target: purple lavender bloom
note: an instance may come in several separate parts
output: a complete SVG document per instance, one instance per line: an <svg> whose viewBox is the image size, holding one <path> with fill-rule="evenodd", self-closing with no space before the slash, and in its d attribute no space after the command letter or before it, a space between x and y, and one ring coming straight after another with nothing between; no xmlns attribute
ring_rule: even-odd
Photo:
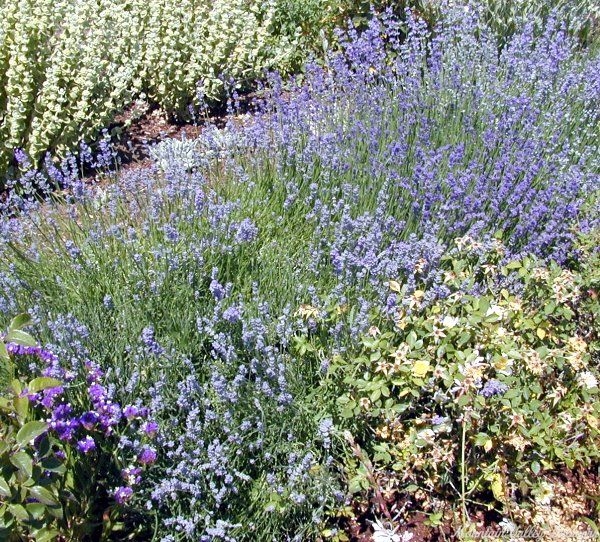
<svg viewBox="0 0 600 542"><path fill-rule="evenodd" d="M245 219L237 226L237 231L235 237L237 242L242 243L250 242L257 238L258 233L258 229L250 219Z"/></svg>
<svg viewBox="0 0 600 542"><path fill-rule="evenodd" d="M75 245L73 241L69 240L68 239L65 243L65 248L68 254L71 258L76 259L80 257L82 253L80 249Z"/></svg>
<svg viewBox="0 0 600 542"><path fill-rule="evenodd" d="M131 487L126 486L122 486L115 489L113 495L115 499L118 504L123 504L127 502L132 497L133 491Z"/></svg>
<svg viewBox="0 0 600 542"><path fill-rule="evenodd" d="M93 438L87 435L83 440L78 441L76 445L77 450L84 454L88 454L92 450L96 449L96 444Z"/></svg>
<svg viewBox="0 0 600 542"><path fill-rule="evenodd" d="M25 169L29 169L32 167L31 162L28 156L24 150L20 148L16 148L14 151L14 157L17 162L21 168Z"/></svg>
<svg viewBox="0 0 600 542"><path fill-rule="evenodd" d="M230 323L235 323L241 320L242 312L239 306L231 306L226 309L223 313L223 319Z"/></svg>
<svg viewBox="0 0 600 542"><path fill-rule="evenodd" d="M505 384L496 379L492 379L487 381L479 393L483 396L487 398L497 395L502 395L508 391L509 387Z"/></svg>
<svg viewBox="0 0 600 542"><path fill-rule="evenodd" d="M153 326L146 326L142 331L141 338L142 342L150 353L154 355L160 355L164 353L164 350L160 344L156 341L155 336L155 331Z"/></svg>
<svg viewBox="0 0 600 542"><path fill-rule="evenodd" d="M179 233L176 228L169 224L168 224L163 227L163 229L164 233L167 240L173 243L177 242L179 239Z"/></svg>
<svg viewBox="0 0 600 542"><path fill-rule="evenodd" d="M214 278L209 285L209 290L216 300L223 300L226 296L226 289Z"/></svg>

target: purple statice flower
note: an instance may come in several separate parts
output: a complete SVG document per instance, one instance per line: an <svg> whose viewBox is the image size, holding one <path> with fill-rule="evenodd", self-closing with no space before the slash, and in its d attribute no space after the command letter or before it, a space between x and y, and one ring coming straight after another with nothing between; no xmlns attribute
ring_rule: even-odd
<svg viewBox="0 0 600 542"><path fill-rule="evenodd" d="M96 412L98 413L100 426L104 429L107 434L112 433L114 425L117 426L122 417L122 412L120 406L112 401L109 401L95 406Z"/></svg>
<svg viewBox="0 0 600 542"><path fill-rule="evenodd" d="M131 420L137 416L138 416L139 412L138 408L132 405L128 405L123 408L122 412L125 417L129 420Z"/></svg>
<svg viewBox="0 0 600 542"><path fill-rule="evenodd" d="M85 366L87 373L87 380L89 384L98 383L100 382L104 375L104 372L95 364L89 361L85 361Z"/></svg>
<svg viewBox="0 0 600 542"><path fill-rule="evenodd" d="M124 481L130 486L138 484L141 482L141 475L142 469L139 467L132 467L134 466L123 469L121 472L121 475Z"/></svg>
<svg viewBox="0 0 600 542"><path fill-rule="evenodd" d="M88 411L83 414L79 417L79 421L80 425L86 429L86 430L91 431L99 421L99 417L97 413L93 411Z"/></svg>
<svg viewBox="0 0 600 542"><path fill-rule="evenodd" d="M61 386L55 386L57 387L47 388L42 391L41 396L37 394L38 398L37 400L39 404L42 404L47 410L51 410L54 406L56 401L64 392L64 388Z"/></svg>
<svg viewBox="0 0 600 542"><path fill-rule="evenodd" d="M130 500L133 494L132 488L127 486L122 486L116 488L113 494L115 501L119 504L123 504Z"/></svg>
<svg viewBox="0 0 600 542"><path fill-rule="evenodd" d="M157 454L155 450L148 447L144 447L138 456L138 461L143 465L149 465L155 462L157 458Z"/></svg>
<svg viewBox="0 0 600 542"><path fill-rule="evenodd" d="M501 395L505 393L510 388L505 384L496 379L489 379L485 384L479 393L483 396L487 398L497 395Z"/></svg>
<svg viewBox="0 0 600 542"><path fill-rule="evenodd" d="M53 409L49 424L49 428L55 431L61 441L69 441L73 439L75 433L79 426L79 422L77 418L72 417L73 412L71 406L68 404L60 404Z"/></svg>
<svg viewBox="0 0 600 542"><path fill-rule="evenodd" d="M88 392L91 399L93 403L101 403L106 400L107 392L106 388L100 384L94 383L88 388Z"/></svg>
<svg viewBox="0 0 600 542"><path fill-rule="evenodd" d="M64 451L60 449L59 449L54 452L54 454L58 460L64 460L66 459L66 455Z"/></svg>
<svg viewBox="0 0 600 542"><path fill-rule="evenodd" d="M153 421L146 421L142 426L142 430L147 437L153 438L155 437L158 431L158 426L157 422Z"/></svg>
<svg viewBox="0 0 600 542"><path fill-rule="evenodd" d="M54 353L39 346L26 346L19 344L9 342L6 345L7 352L11 355L22 356L29 356L36 357L46 365L46 368L41 372L46 376L51 376L57 378L61 378L65 372L60 369L58 357Z"/></svg>
<svg viewBox="0 0 600 542"><path fill-rule="evenodd" d="M96 444L93 438L88 435L83 439L77 442L76 447L79 452L86 454L96 449Z"/></svg>

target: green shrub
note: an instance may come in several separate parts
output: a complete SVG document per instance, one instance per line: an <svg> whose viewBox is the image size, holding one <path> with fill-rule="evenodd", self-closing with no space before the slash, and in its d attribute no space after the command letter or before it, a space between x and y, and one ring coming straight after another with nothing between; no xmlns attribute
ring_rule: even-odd
<svg viewBox="0 0 600 542"><path fill-rule="evenodd" d="M283 8L291 2L266 1L222 0L206 2L164 0L90 1L36 1L8 2L0 2L3 15L0 25L0 125L0 177L6 175L15 148L22 148L36 161L49 149L61 157L82 139L89 140L135 97L142 96L165 109L172 116L186 116L188 104L195 100L198 82L208 100L220 97L223 90L222 74L242 84L255 79L268 67L288 71L304 57L302 44L310 37L301 29L302 21L283 15ZM310 12L313 22L320 8L316 3L313 8L296 9L294 17L303 17Z"/></svg>
<svg viewBox="0 0 600 542"><path fill-rule="evenodd" d="M0 342L0 361L4 370L0 403L0 535L6 536L30 533L38 541L54 539L59 533L54 527L56 521L63 518L63 510L58 497L61 478L67 470L58 452L59 448L52 446L47 434L48 423L38 418L32 410L29 398L25 392L37 393L61 385L59 380L39 376L25 383L15 377L15 368L3 342ZM21 330L27 319L17 318L11 324L3 341L35 346L33 338ZM6 379L11 382L5 387Z"/></svg>
<svg viewBox="0 0 600 542"><path fill-rule="evenodd" d="M595 280L590 273L574 273L554 265L544 266L529 257L504 264L502 244L494 242L490 250L467 238L457 240L458 248L445 257L442 265L449 296L426 305L423 289L408 294L398 282L390 281L390 289L402 296L402 303L391 317L373 317L373 325L360 348L335 356L329 371L328 386L337 396L337 416L341 428L349 429L353 448L363 449L372 460L380 482L392 493L433 492L437 497L459 495L464 503L487 494L497 506L511 507L521 494L542 498L537 475L563 467L590 467L599 459L600 427L599 372L600 327L594 317L599 313L597 270ZM359 493L372 488L372 478L363 461L348 460L351 492ZM319 352L322 344L316 334L309 350ZM328 318L336 320L342 317L333 310ZM583 250L584 269L588 261Z"/></svg>

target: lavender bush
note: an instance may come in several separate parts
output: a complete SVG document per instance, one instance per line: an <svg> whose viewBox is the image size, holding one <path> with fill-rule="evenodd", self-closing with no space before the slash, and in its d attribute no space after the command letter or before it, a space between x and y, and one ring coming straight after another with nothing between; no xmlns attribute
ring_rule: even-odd
<svg viewBox="0 0 600 542"><path fill-rule="evenodd" d="M40 205L24 191L2 203L6 218L0 226L0 312L4 315L26 310L34 315L40 335L59 357L76 365L93 358L104 372L113 401L133 405L148 400L158 425L156 477L147 484L142 509L157 516L157 536L167 540L305 540L317 534L327 514L345 499L338 491L337 442L326 425L335 406L320 385L334 354L346 351L367 330L373 310L394 311L401 298L388 286L391 278L402 282L402 296L418 295L425 306L449 295L439 263L454 239L468 234L486 246L494 236L503 238L507 258L529 254L566 263L574 256L575 231L594 228L598 218L582 210L598 186L599 57L581 50L552 17L540 37L526 25L503 47L472 10L449 8L432 34L420 20L408 13L409 36L401 41L399 23L387 13L373 20L365 32L340 34L344 52L328 58L326 67L308 66L304 79L283 90L283 83L273 75L259 112L241 125L229 124L221 134L208 130L184 165L166 155L158 167L107 176L98 188L79 180L74 160L25 175L22 186L59 186L53 200ZM320 332L327 347L321 355L306 356L311 344L302 338ZM316 324L330 310L345 315L325 330ZM105 166L111 157L108 147L95 162Z"/></svg>

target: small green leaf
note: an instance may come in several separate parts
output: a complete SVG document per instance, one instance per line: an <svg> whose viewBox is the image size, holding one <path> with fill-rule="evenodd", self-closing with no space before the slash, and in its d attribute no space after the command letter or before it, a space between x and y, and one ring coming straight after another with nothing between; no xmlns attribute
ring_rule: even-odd
<svg viewBox="0 0 600 542"><path fill-rule="evenodd" d="M10 488L8 484L4 478L0 476L0 496L7 497L5 498L10 498L12 493Z"/></svg>
<svg viewBox="0 0 600 542"><path fill-rule="evenodd" d="M37 421L31 421L22 426L18 432L16 436L17 442L22 446L26 446L29 442L33 440L42 434L47 430L48 426L45 422Z"/></svg>
<svg viewBox="0 0 600 542"><path fill-rule="evenodd" d="M26 508L27 512L35 519L40 519L44 515L46 508L45 504L39 503L27 503ZM38 540L36 537L36 541Z"/></svg>
<svg viewBox="0 0 600 542"><path fill-rule="evenodd" d="M14 409L21 420L23 420L27 417L29 406L29 399L25 396L23 397L15 396L13 400Z"/></svg>
<svg viewBox="0 0 600 542"><path fill-rule="evenodd" d="M60 534L57 530L53 529L46 528L42 528L34 533L32 533L33 537L36 542L48 542L56 540Z"/></svg>
<svg viewBox="0 0 600 542"><path fill-rule="evenodd" d="M41 461L41 466L44 470L60 474L64 474L66 471L66 467L58 458L54 457L49 457Z"/></svg>
<svg viewBox="0 0 600 542"><path fill-rule="evenodd" d="M47 510L54 517L58 519L63 519L64 516L62 506L58 505L56 506L49 506Z"/></svg>
<svg viewBox="0 0 600 542"><path fill-rule="evenodd" d="M37 346L37 343L33 337L27 333L20 330L15 329L8 332L5 338L5 341L15 343L24 346Z"/></svg>
<svg viewBox="0 0 600 542"><path fill-rule="evenodd" d="M62 385L61 381L57 379L48 377L37 377L30 381L28 385L29 391L33 393L37 393L44 390L49 388L58 387Z"/></svg>
<svg viewBox="0 0 600 542"><path fill-rule="evenodd" d="M465 406L469 403L470 399L470 397L466 395L461 395L456 402L460 407L464 407Z"/></svg>
<svg viewBox="0 0 600 542"><path fill-rule="evenodd" d="M31 458L28 453L24 451L20 451L12 456L9 461L18 469L27 475L28 479L32 475L33 463Z"/></svg>
<svg viewBox="0 0 600 542"><path fill-rule="evenodd" d="M537 461L533 461L531 464L531 468L532 472L536 475L538 475L541 469L541 466L539 462Z"/></svg>
<svg viewBox="0 0 600 542"><path fill-rule="evenodd" d="M29 520L29 515L26 510L22 505L16 504L9 504L8 508L10 513L19 521L22 522Z"/></svg>
<svg viewBox="0 0 600 542"><path fill-rule="evenodd" d="M20 395L22 391L22 386L20 380L16 378L12 380L10 385L11 389L15 395Z"/></svg>
<svg viewBox="0 0 600 542"><path fill-rule="evenodd" d="M13 319L9 325L9 331L20 330L32 324L32 318L27 313L23 313L18 315Z"/></svg>
<svg viewBox="0 0 600 542"><path fill-rule="evenodd" d="M31 496L41 503L47 505L58 505L58 502L54 496L50 491L43 487L39 486L36 486L29 489L29 492Z"/></svg>

